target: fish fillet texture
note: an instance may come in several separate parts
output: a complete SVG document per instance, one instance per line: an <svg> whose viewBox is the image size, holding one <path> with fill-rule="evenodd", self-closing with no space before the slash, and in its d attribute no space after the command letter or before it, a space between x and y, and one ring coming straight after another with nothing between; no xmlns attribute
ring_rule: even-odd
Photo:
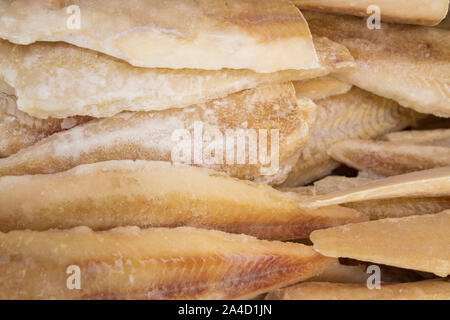
<svg viewBox="0 0 450 320"><path fill-rule="evenodd" d="M373 182L363 184L354 188L346 189L329 193L325 195L321 195L302 200L301 207L319 207L354 202L385 199L412 197L448 197L450 194L450 167L442 167L399 175L373 181Z"/></svg>
<svg viewBox="0 0 450 320"><path fill-rule="evenodd" d="M385 219L346 225L313 232L310 237L316 251L324 255L332 257L344 257L408 269L423 271L433 273L441 277L446 277L450 272L450 209L437 214Z"/></svg>
<svg viewBox="0 0 450 320"><path fill-rule="evenodd" d="M266 297L267 300L450 300L450 283L443 281L421 281L417 282L392 284L382 284L380 289L369 289L366 284L348 284L320 282L311 282L305 283L284 289L279 289L270 293Z"/></svg>
<svg viewBox="0 0 450 320"><path fill-rule="evenodd" d="M446 147L450 148L450 129L437 129L433 130L422 130L404 131L387 134L382 138L388 141L394 142L411 144L418 145L437 146L442 147Z"/></svg>
<svg viewBox="0 0 450 320"><path fill-rule="evenodd" d="M234 235L216 231L202 230L188 227L169 229L164 228L142 229L135 227L123 227L97 233L84 226L69 230L29 231L15 231L0 234L0 278L2 285L0 291L0 299L235 299L252 298L264 292L303 280L319 273L334 261L315 252L311 247L293 243L270 242L243 235ZM79 268L80 290L67 289L70 282L70 266Z"/></svg>
<svg viewBox="0 0 450 320"><path fill-rule="evenodd" d="M296 81L294 82L294 86L298 97L306 97L313 100L318 100L327 98L333 96L347 93L352 87L352 85L328 76L311 79Z"/></svg>
<svg viewBox="0 0 450 320"><path fill-rule="evenodd" d="M312 101L306 98L297 99L291 82L259 87L237 93L199 105L195 105L185 108L151 112L125 112L112 117L93 120L87 124L53 135L14 155L0 161L0 175L16 175L61 172L81 164L112 160L152 160L175 161L182 152L188 153L181 147L186 144L189 157L184 163L208 167L239 178L272 184L283 182L297 161L301 148L306 144L309 133L310 119L316 107ZM227 144L227 130L231 130L234 144ZM250 142L239 138L246 135L255 140L250 147ZM220 145L216 154L211 156L213 148L207 146ZM203 146L195 146L198 134L203 142ZM238 162L238 156L243 152L248 158ZM192 151L200 153L200 160L191 156ZM250 148L254 148L256 160L250 157ZM231 162L226 158L231 152L234 156ZM267 162L263 159L264 151L268 156Z"/></svg>
<svg viewBox="0 0 450 320"><path fill-rule="evenodd" d="M328 153L334 159L349 166L373 175L384 176L390 176L440 167L450 166L450 147L419 145L406 143L355 139L338 142L329 149Z"/></svg>
<svg viewBox="0 0 450 320"><path fill-rule="evenodd" d="M260 238L281 240L305 238L315 229L365 220L358 212L352 209L335 206L315 210L301 209L299 205L299 197L293 193L284 193L267 186L233 178L221 173L207 169L181 165L172 165L166 162L138 161L123 160L104 162L80 166L65 172L47 175L7 176L0 178L0 231L20 229L45 230L52 228L68 228L84 225L96 230L102 230L120 226L134 225L142 227L165 227L188 226L222 230L233 233L243 233L256 236Z"/></svg>
<svg viewBox="0 0 450 320"><path fill-rule="evenodd" d="M355 138L373 138L393 131L400 130L410 125L422 116L414 111L403 108L393 101L388 99L382 98L358 88L354 87L348 93L320 100L315 101L318 107L316 119L311 129L308 143L302 151L297 163L282 186L287 187L294 187L307 184L331 173L340 164L329 156L327 152L329 148L339 141Z"/></svg>
<svg viewBox="0 0 450 320"><path fill-rule="evenodd" d="M354 70L336 73L335 77L381 96L395 100L403 106L415 109L420 112L445 117L450 117L450 31L437 28L430 28L418 26L400 25L383 23L380 30L369 30L362 19L354 17L309 12L305 14L314 36L323 36L346 46L357 62L358 67Z"/></svg>
<svg viewBox="0 0 450 320"><path fill-rule="evenodd" d="M56 132L68 129L79 124L89 121L89 117L75 117L64 119L48 119L46 120L33 118L19 111L11 106L11 101L15 101L14 96L8 96L0 94L0 157L7 157L18 152L20 150L30 146Z"/></svg>
<svg viewBox="0 0 450 320"><path fill-rule="evenodd" d="M441 197L403 197L388 199L370 200L364 201L343 203L342 205L346 207L352 208L365 215L371 220L376 220L386 218L391 218L416 215L438 213L445 210L450 210L450 196L443 196ZM299 193L306 198L319 195L324 195L338 191L345 191L365 184L373 181L373 179L359 177L353 178L349 178L342 176L329 176L321 180L315 182L313 186L283 189L283 191L287 191Z"/></svg>
<svg viewBox="0 0 450 320"><path fill-rule="evenodd" d="M69 4L65 1L29 0L14 1L2 0L0 4L0 37L18 44L30 44L37 41L62 41L110 55L140 67L181 69L186 68L218 70L223 68L248 69L264 73L290 69L307 69L317 67L318 62L308 25L300 12L290 1L284 0L153 0L130 0L125 6L122 0L74 0ZM80 13L80 29L71 20L70 9L76 18L74 5Z"/></svg>
<svg viewBox="0 0 450 320"><path fill-rule="evenodd" d="M371 6L376 6L380 9L381 19L384 21L399 23L414 24L432 26L436 25L446 17L449 5L449 0L360 0L356 1L340 0L293 0L293 3L302 9L308 9L329 12L333 12L353 15L365 17L372 15L375 11L367 9Z"/></svg>
<svg viewBox="0 0 450 320"><path fill-rule="evenodd" d="M325 75L332 72L351 68L357 66L348 50L343 46L324 38L319 37L314 40L321 66L306 70L289 70L266 74L256 72L249 70L237 70L225 69L220 71L191 69L136 68L123 61L86 49L79 48L65 43L38 43L26 46L14 45L6 41L0 40L0 77L8 87L12 88L17 98L17 108L35 117L42 118L52 117L61 118L78 115L87 115L97 117L108 117L123 111L147 111L167 109L173 107L184 107L213 99L225 97L229 94L265 84L307 79ZM0 91L4 92L8 90L0 86Z"/></svg>

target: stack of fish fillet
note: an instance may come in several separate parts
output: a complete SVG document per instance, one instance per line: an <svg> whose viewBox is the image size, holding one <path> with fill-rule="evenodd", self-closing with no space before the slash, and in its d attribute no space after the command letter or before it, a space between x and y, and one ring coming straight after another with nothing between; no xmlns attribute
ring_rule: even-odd
<svg viewBox="0 0 450 320"><path fill-rule="evenodd" d="M98 0L92 1L0 0L0 299L255 299L450 299L450 107L450 32L445 21L449 0L356 0L225 0Z"/></svg>

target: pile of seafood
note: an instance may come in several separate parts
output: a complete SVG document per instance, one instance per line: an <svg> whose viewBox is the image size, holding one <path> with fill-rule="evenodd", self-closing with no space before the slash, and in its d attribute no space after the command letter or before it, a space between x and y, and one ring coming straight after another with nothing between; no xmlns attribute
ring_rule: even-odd
<svg viewBox="0 0 450 320"><path fill-rule="evenodd" d="M450 299L450 43L449 0L370 1L323 0L94 0L53 1L47 0L0 0L0 299L414 299Z"/></svg>

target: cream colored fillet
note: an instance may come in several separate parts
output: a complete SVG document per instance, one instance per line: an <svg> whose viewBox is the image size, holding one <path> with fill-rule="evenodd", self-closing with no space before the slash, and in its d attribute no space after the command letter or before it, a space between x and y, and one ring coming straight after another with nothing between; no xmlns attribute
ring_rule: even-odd
<svg viewBox="0 0 450 320"><path fill-rule="evenodd" d="M318 100L327 98L333 96L347 93L352 87L352 85L328 76L311 79L298 81L294 81L294 86L298 97L306 97L313 100Z"/></svg>
<svg viewBox="0 0 450 320"><path fill-rule="evenodd" d="M450 148L450 129L437 129L433 130L427 130L409 131L405 131L387 134L382 138L388 141L394 142L411 144L418 145L437 146L446 147Z"/></svg>
<svg viewBox="0 0 450 320"><path fill-rule="evenodd" d="M62 1L32 0L24 0L12 3L4 0L0 2L0 37L18 44L28 44L38 41L62 41L104 53L125 60L135 66L153 68L166 68L179 69L184 68L218 70L223 68L248 69L265 73L291 69L306 69L318 67L318 61L307 24L300 12L290 1L284 0L168 0L129 0L126 4L121 0L75 0L70 2L71 6L79 6L81 24L79 29L71 27L71 15L67 12L69 4Z"/></svg>
<svg viewBox="0 0 450 320"><path fill-rule="evenodd" d="M279 289L269 293L266 297L267 300L450 300L450 283L443 281L420 281L420 282L389 284L382 284L380 289L372 290L367 287L367 284L349 284L318 282L311 282L305 283L284 289Z"/></svg>
<svg viewBox="0 0 450 320"><path fill-rule="evenodd" d="M14 107L15 99L13 96L5 96L0 91L0 158L9 156L24 148L28 147L34 144L38 141L52 134L69 128L90 120L86 117L75 117L64 119L49 119L45 120L32 118L26 114L19 111Z"/></svg>
<svg viewBox="0 0 450 320"><path fill-rule="evenodd" d="M15 89L18 109L35 117L44 118L50 117L61 118L77 115L88 115L98 117L108 117L123 111L147 111L167 109L173 107L183 107L213 99L224 97L229 94L264 84L306 79L325 75L331 72L354 67L355 63L346 48L325 38L318 37L315 42L321 66L313 69L305 70L289 70L266 74L257 73L249 70L230 70L212 71L193 69L157 69L137 68L117 59L89 50L62 43L39 43L26 46L18 46L0 40L0 77L11 87Z"/></svg>
<svg viewBox="0 0 450 320"><path fill-rule="evenodd" d="M385 176L390 176L439 167L450 166L450 147L433 146L384 141L362 140L346 140L333 145L328 152L332 158L351 167L382 177Z"/></svg>
<svg viewBox="0 0 450 320"><path fill-rule="evenodd" d="M356 210L336 206L317 210L300 209L299 198L295 193L284 193L264 185L236 179L212 170L180 165L172 165L166 162L134 161L123 160L104 162L79 166L71 170L56 174L25 176L6 176L0 178L0 227L3 231L21 229L46 230L50 228L68 228L83 225L99 230L120 226L135 225L142 227L172 227L181 225L223 230L228 232L249 234L266 239L295 239L307 237L312 230L364 220Z"/></svg>
<svg viewBox="0 0 450 320"><path fill-rule="evenodd" d="M368 8L374 5L379 7L382 20L391 22L412 24L429 25L436 25L446 17L449 5L449 0L359 0L355 1L341 0L293 0L293 3L302 9L309 9L348 14L365 17L373 14L373 10L368 12Z"/></svg>
<svg viewBox="0 0 450 320"><path fill-rule="evenodd" d="M444 197L450 195L450 167L443 167L409 173L390 177L363 184L357 187L341 191L332 192L328 194L309 198L302 201L300 205L306 208L315 208L325 206L361 201L383 199L389 199L401 197Z"/></svg>
<svg viewBox="0 0 450 320"><path fill-rule="evenodd" d="M319 273L336 260L321 256L310 247L293 243L271 242L244 235L237 235L185 227L169 229L162 228L142 229L135 227L124 227L102 232L95 232L84 226L70 230L30 231L15 231L0 234L0 280L2 284L0 299L241 299L254 297L262 293L306 279ZM68 266L79 266L81 279L79 290L71 290L67 288Z"/></svg>
<svg viewBox="0 0 450 320"><path fill-rule="evenodd" d="M394 101L379 97L354 86L348 93L320 100L315 101L318 107L316 119L311 129L308 145L301 150L301 154L297 163L287 179L281 186L286 187L294 187L307 184L331 173L340 164L327 154L328 149L339 141L354 138L373 138L388 132L399 130L410 125L422 116L417 113L401 107Z"/></svg>
<svg viewBox="0 0 450 320"><path fill-rule="evenodd" d="M296 99L294 88L291 83L286 83L259 87L235 93L224 98L185 108L151 112L125 112L112 117L93 120L87 124L51 136L5 159L0 160L0 175L17 175L47 173L53 173L67 170L78 165L109 160L152 160L175 161L182 151L180 147L185 140L189 141L188 150L190 158L187 162L221 171L238 178L272 184L283 182L297 161L301 149L307 142L312 119L316 106L312 101L306 98ZM244 137L248 131L250 136L254 134L253 145L256 149L256 159L250 160L250 142L238 140L231 146L226 144L227 130L232 130L234 135ZM242 165L237 162L238 148L243 143L248 146L245 153L249 156ZM210 139L203 142L202 146L194 145L194 138L198 133L203 141L209 135ZM219 147L217 158L209 157L213 148L216 143ZM262 158L263 148L267 148L268 163L264 163ZM191 155L194 150L202 157L199 164ZM226 160L232 151L234 158L231 163ZM263 134L268 134L265 141Z"/></svg>
<svg viewBox="0 0 450 320"><path fill-rule="evenodd" d="M304 13L314 36L325 36L346 46L354 57L358 65L356 69L335 74L337 78L374 93L397 101L403 106L412 108L420 112L446 117L450 117L450 32L442 29L417 26L401 25L383 23L380 30L369 30L364 20L356 17L308 12Z"/></svg>
<svg viewBox="0 0 450 320"><path fill-rule="evenodd" d="M403 197L388 199L371 200L345 203L343 206L352 208L365 215L371 220L376 220L386 218L392 218L425 214L433 214L450 209L450 193L448 196L436 197ZM299 194L306 199L311 196L324 195L338 191L343 191L358 187L368 183L373 182L373 179L359 177L355 178L349 178L341 176L329 176L321 180L315 182L313 186L294 188L286 188L281 190Z"/></svg>
<svg viewBox="0 0 450 320"><path fill-rule="evenodd" d="M450 272L450 210L436 214L386 219L352 224L321 230L314 231L310 237L315 249L320 253L332 257L344 257L408 269L430 272L442 277L447 276Z"/></svg>

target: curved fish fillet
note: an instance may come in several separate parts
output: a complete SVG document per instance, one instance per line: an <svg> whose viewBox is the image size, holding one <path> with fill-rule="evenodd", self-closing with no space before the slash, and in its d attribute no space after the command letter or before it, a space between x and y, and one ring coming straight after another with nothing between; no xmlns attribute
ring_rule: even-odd
<svg viewBox="0 0 450 320"><path fill-rule="evenodd" d="M333 96L347 93L352 87L352 85L328 76L311 79L297 81L293 82L298 97L306 97L313 100L318 100L327 98Z"/></svg>
<svg viewBox="0 0 450 320"><path fill-rule="evenodd" d="M298 159L301 148L306 144L308 138L311 114L315 111L316 105L309 99L297 99L291 82L249 89L220 99L182 109L173 109L151 112L122 113L112 117L92 120L91 122L51 136L5 159L0 159L0 175L17 175L61 172L82 164L111 160L151 160L176 161L171 154L186 144L189 157L184 163L193 164L211 168L239 178L272 184L283 182ZM237 161L238 149L242 145L250 150L250 142L256 149L256 159L249 159L241 164ZM227 144L227 130L232 130L232 137L247 134L256 138L253 142L237 140L232 145ZM208 146L219 145L217 155L210 157L211 151ZM199 153L202 157L199 161L191 155L193 151ZM236 156L230 162L226 158L231 153ZM198 134L204 145L196 144ZM265 147L268 163L262 158ZM210 139L206 141L206 135L210 135Z"/></svg>
<svg viewBox="0 0 450 320"><path fill-rule="evenodd" d="M304 210L299 207L299 197L293 193L284 193L267 186L233 178L221 173L207 169L178 165L172 165L166 162L136 161L122 160L83 165L62 173L46 175L20 176L6 176L0 178L0 230L5 231L19 229L46 230L50 228L68 228L83 225L99 230L120 226L135 225L142 227L163 227L190 226L221 230L234 233L244 233L266 239L295 239L307 237L312 230L364 220L358 212L352 209L337 206L315 210Z"/></svg>
<svg viewBox="0 0 450 320"><path fill-rule="evenodd" d="M317 196L302 200L300 206L307 208L317 208L322 206L326 206L346 203L373 200L388 199L404 197L448 197L450 194L450 167L442 167L399 175L373 181L369 183L365 183L359 186L345 190L333 192L325 195Z"/></svg>
<svg viewBox="0 0 450 320"><path fill-rule="evenodd" d="M0 1L0 37L18 44L28 44L38 41L63 41L82 47L89 48L125 60L135 66L153 68L189 68L218 70L223 68L250 69L259 72L272 72L289 69L307 69L317 67L318 63L308 26L300 12L290 1L284 0L169 0L129 0L125 6L122 0L73 0L68 4L64 2L49 2L45 0L23 0L18 2ZM67 11L77 5L80 16L79 28L71 18L71 12L76 18L76 11Z"/></svg>
<svg viewBox="0 0 450 320"><path fill-rule="evenodd" d="M369 16L374 13L371 9L368 14L368 8L374 5L379 7L382 20L390 22L426 25L431 26L436 25L446 17L450 1L446 0L359 0L355 1L341 0L293 0L293 3L302 9L308 9L348 14L365 17Z"/></svg>
<svg viewBox="0 0 450 320"><path fill-rule="evenodd" d="M356 69L334 74L337 78L379 95L395 100L403 106L412 108L420 112L446 117L450 117L450 31L436 28L390 24L384 23L380 30L369 30L362 19L354 17L310 12L304 13L314 36L325 36L347 47L355 59L358 65Z"/></svg>
<svg viewBox="0 0 450 320"><path fill-rule="evenodd" d="M391 176L411 172L441 167L450 166L450 147L433 146L384 141L360 140L345 140L336 144L331 147L328 152L331 157L335 160L362 171L378 176Z"/></svg>
<svg viewBox="0 0 450 320"><path fill-rule="evenodd" d="M435 146L446 147L450 148L450 129L436 129L434 130L403 131L387 134L382 138L388 141L409 144L420 145Z"/></svg>
<svg viewBox="0 0 450 320"><path fill-rule="evenodd" d="M321 230L314 231L310 237L315 249L320 253L332 257L344 257L404 268L428 272L444 277L450 273L450 210L436 214L386 219L352 224Z"/></svg>
<svg viewBox="0 0 450 320"><path fill-rule="evenodd" d="M124 227L102 232L94 232L85 226L70 230L30 231L15 231L0 234L0 280L2 284L0 299L235 299L252 298L261 293L306 279L319 273L334 261L317 253L310 247L299 244L266 241L243 235L237 235L185 227L172 229L159 228L151 229L140 229L136 227ZM74 269L67 271L70 266L79 268L80 290L69 290L70 276Z"/></svg>
<svg viewBox="0 0 450 320"><path fill-rule="evenodd" d="M98 117L107 117L123 111L147 111L167 109L173 107L183 107L227 96L229 94L264 84L306 79L322 76L332 72L355 67L355 62L346 48L325 38L318 37L314 41L321 65L314 69L302 70L289 70L266 74L258 73L248 70L236 70L226 69L218 71L191 69L157 69L137 68L117 59L89 50L62 43L38 43L27 46L19 46L0 40L0 76L7 85L15 89L18 109L35 117L44 118L50 117L61 118L77 115L88 115Z"/></svg>
<svg viewBox="0 0 450 320"><path fill-rule="evenodd" d="M281 186L286 187L293 187L306 184L324 177L340 165L327 154L328 149L337 142L352 138L373 138L391 131L399 130L413 123L422 116L417 113L401 107L394 101L379 97L354 86L348 93L320 100L315 101L318 106L316 120L312 126L307 146L303 148L299 160L287 179Z"/></svg>
<svg viewBox="0 0 450 320"><path fill-rule="evenodd" d="M348 202L341 205L352 208L365 215L371 220L376 220L386 218L391 218L417 215L438 213L445 210L450 210L450 196L434 197L403 197L388 199L371 200L355 202ZM315 182L313 186L294 188L287 188L282 191L287 191L299 193L307 197L319 195L324 195L338 191L344 191L362 186L374 180L360 177L354 178L349 178L341 176L329 176L321 180Z"/></svg>
<svg viewBox="0 0 450 320"><path fill-rule="evenodd" d="M266 297L267 300L450 300L450 283L443 281L418 281L420 282L381 284L381 289L372 290L367 287L367 284L349 284L318 282L312 282L304 283L284 289L279 289L269 293Z"/></svg>
<svg viewBox="0 0 450 320"><path fill-rule="evenodd" d="M0 91L0 157L7 157L17 152L22 149L30 146L34 144L38 141L52 134L69 128L90 120L86 117L73 117L62 120L58 119L35 119L23 113L17 111L12 105L11 101L16 99L11 96L2 95Z"/></svg>

